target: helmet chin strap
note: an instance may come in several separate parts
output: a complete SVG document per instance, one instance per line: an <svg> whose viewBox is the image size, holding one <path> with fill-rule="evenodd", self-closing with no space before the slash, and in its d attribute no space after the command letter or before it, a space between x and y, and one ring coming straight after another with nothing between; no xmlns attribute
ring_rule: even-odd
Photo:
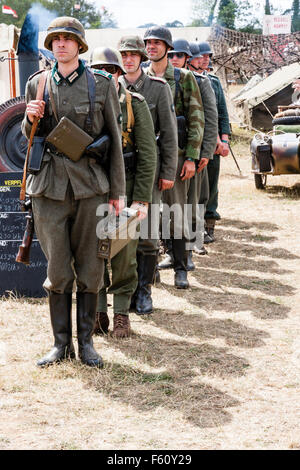
<svg viewBox="0 0 300 470"><path fill-rule="evenodd" d="M164 54L161 58L157 59L151 59L152 61L157 63L158 62L159 62L165 58L167 54L168 50L168 48L166 45L166 49Z"/></svg>

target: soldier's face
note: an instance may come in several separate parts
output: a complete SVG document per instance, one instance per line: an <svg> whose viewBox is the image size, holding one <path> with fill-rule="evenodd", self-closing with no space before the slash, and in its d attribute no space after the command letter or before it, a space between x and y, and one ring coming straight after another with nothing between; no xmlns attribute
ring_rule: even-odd
<svg viewBox="0 0 300 470"><path fill-rule="evenodd" d="M75 40L73 36L66 34L59 34L53 38L52 43L52 51L55 58L58 62L63 63L67 63L71 61L78 56L79 50L79 43Z"/></svg>
<svg viewBox="0 0 300 470"><path fill-rule="evenodd" d="M208 54L203 54L202 57L199 57L199 63L198 67L202 69L202 70L206 70L209 64L210 55Z"/></svg>
<svg viewBox="0 0 300 470"><path fill-rule="evenodd" d="M197 70L199 67L199 60L200 58L198 57L196 58L195 58L191 60L190 61L190 65L191 65L193 70Z"/></svg>
<svg viewBox="0 0 300 470"><path fill-rule="evenodd" d="M125 69L127 73L135 73L140 67L141 59L141 55L137 52L127 51L123 51L125 52L121 52L123 64Z"/></svg>
<svg viewBox="0 0 300 470"><path fill-rule="evenodd" d="M146 50L150 59L151 60L158 61L163 58L166 53L166 50L167 46L165 42L157 39L150 39L146 41Z"/></svg>
<svg viewBox="0 0 300 470"><path fill-rule="evenodd" d="M186 64L186 60L187 58L186 54L182 53L178 53L174 52L174 54L171 50L171 53L168 54L168 57L171 63L174 67L180 68L184 68Z"/></svg>

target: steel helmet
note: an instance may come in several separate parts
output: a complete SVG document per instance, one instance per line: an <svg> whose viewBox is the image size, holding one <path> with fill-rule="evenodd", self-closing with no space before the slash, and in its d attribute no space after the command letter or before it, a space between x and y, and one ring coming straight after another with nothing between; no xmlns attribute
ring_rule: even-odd
<svg viewBox="0 0 300 470"><path fill-rule="evenodd" d="M202 57L202 54L200 53L199 46L196 42L190 42L189 45L191 53L191 58L193 59L198 57Z"/></svg>
<svg viewBox="0 0 300 470"><path fill-rule="evenodd" d="M192 56L191 51L189 46L189 42L185 39L177 39L173 41L173 48L172 52L182 52L189 56L190 57Z"/></svg>
<svg viewBox="0 0 300 470"><path fill-rule="evenodd" d="M200 54L202 55L207 54L211 56L213 55L213 53L208 42L200 42L199 44L198 42L199 50Z"/></svg>
<svg viewBox="0 0 300 470"><path fill-rule="evenodd" d="M108 47L99 47L94 49L91 55L90 62L90 67L94 67L98 65L113 65L118 66L121 70L123 74L127 74L124 68L123 67L122 58L120 52L116 49Z"/></svg>
<svg viewBox="0 0 300 470"><path fill-rule="evenodd" d="M147 53L145 49L145 44L141 37L137 35L132 35L134 36L123 36L120 40L118 46L119 52L125 52L129 51L133 52L137 52L141 55L142 59L142 61L148 61L149 59Z"/></svg>
<svg viewBox="0 0 300 470"><path fill-rule="evenodd" d="M66 33L72 35L82 48L79 49L79 53L85 53L88 49L88 45L85 38L85 31L83 26L80 21L75 18L71 17L58 17L51 22L47 30L47 35L44 41L44 47L52 52L52 41L54 37L61 33Z"/></svg>
<svg viewBox="0 0 300 470"><path fill-rule="evenodd" d="M163 26L159 26L155 25L156 26L152 26L146 30L146 31L143 39L145 43L148 39L158 39L164 41L172 50L173 48L172 36L169 29Z"/></svg>

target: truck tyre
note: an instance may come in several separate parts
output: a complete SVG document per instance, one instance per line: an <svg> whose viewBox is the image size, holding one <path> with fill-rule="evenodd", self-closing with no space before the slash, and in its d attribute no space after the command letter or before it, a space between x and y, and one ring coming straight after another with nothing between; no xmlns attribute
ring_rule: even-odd
<svg viewBox="0 0 300 470"><path fill-rule="evenodd" d="M27 140L21 131L21 125L26 107L25 96L18 96L20 97L13 98L0 105L0 172L19 171L23 170L27 147Z"/></svg>
<svg viewBox="0 0 300 470"><path fill-rule="evenodd" d="M254 174L255 185L256 189L263 190L261 189L265 189L266 185L267 175L258 174Z"/></svg>
<svg viewBox="0 0 300 470"><path fill-rule="evenodd" d="M275 125L289 125L300 124L300 116L282 116L284 117L275 118L273 119L272 124Z"/></svg>

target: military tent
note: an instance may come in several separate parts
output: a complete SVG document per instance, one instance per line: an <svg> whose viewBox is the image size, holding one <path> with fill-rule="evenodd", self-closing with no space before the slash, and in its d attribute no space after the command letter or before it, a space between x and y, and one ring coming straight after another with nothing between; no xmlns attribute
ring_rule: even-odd
<svg viewBox="0 0 300 470"><path fill-rule="evenodd" d="M291 104L294 100L295 96L293 96L294 92L292 85L295 79L300 78L300 64L298 62L282 67L249 89L242 90L239 94L232 98L233 102L237 109L238 113L241 117L242 123L259 130L270 130L272 127L272 117L278 112L278 106Z"/></svg>

